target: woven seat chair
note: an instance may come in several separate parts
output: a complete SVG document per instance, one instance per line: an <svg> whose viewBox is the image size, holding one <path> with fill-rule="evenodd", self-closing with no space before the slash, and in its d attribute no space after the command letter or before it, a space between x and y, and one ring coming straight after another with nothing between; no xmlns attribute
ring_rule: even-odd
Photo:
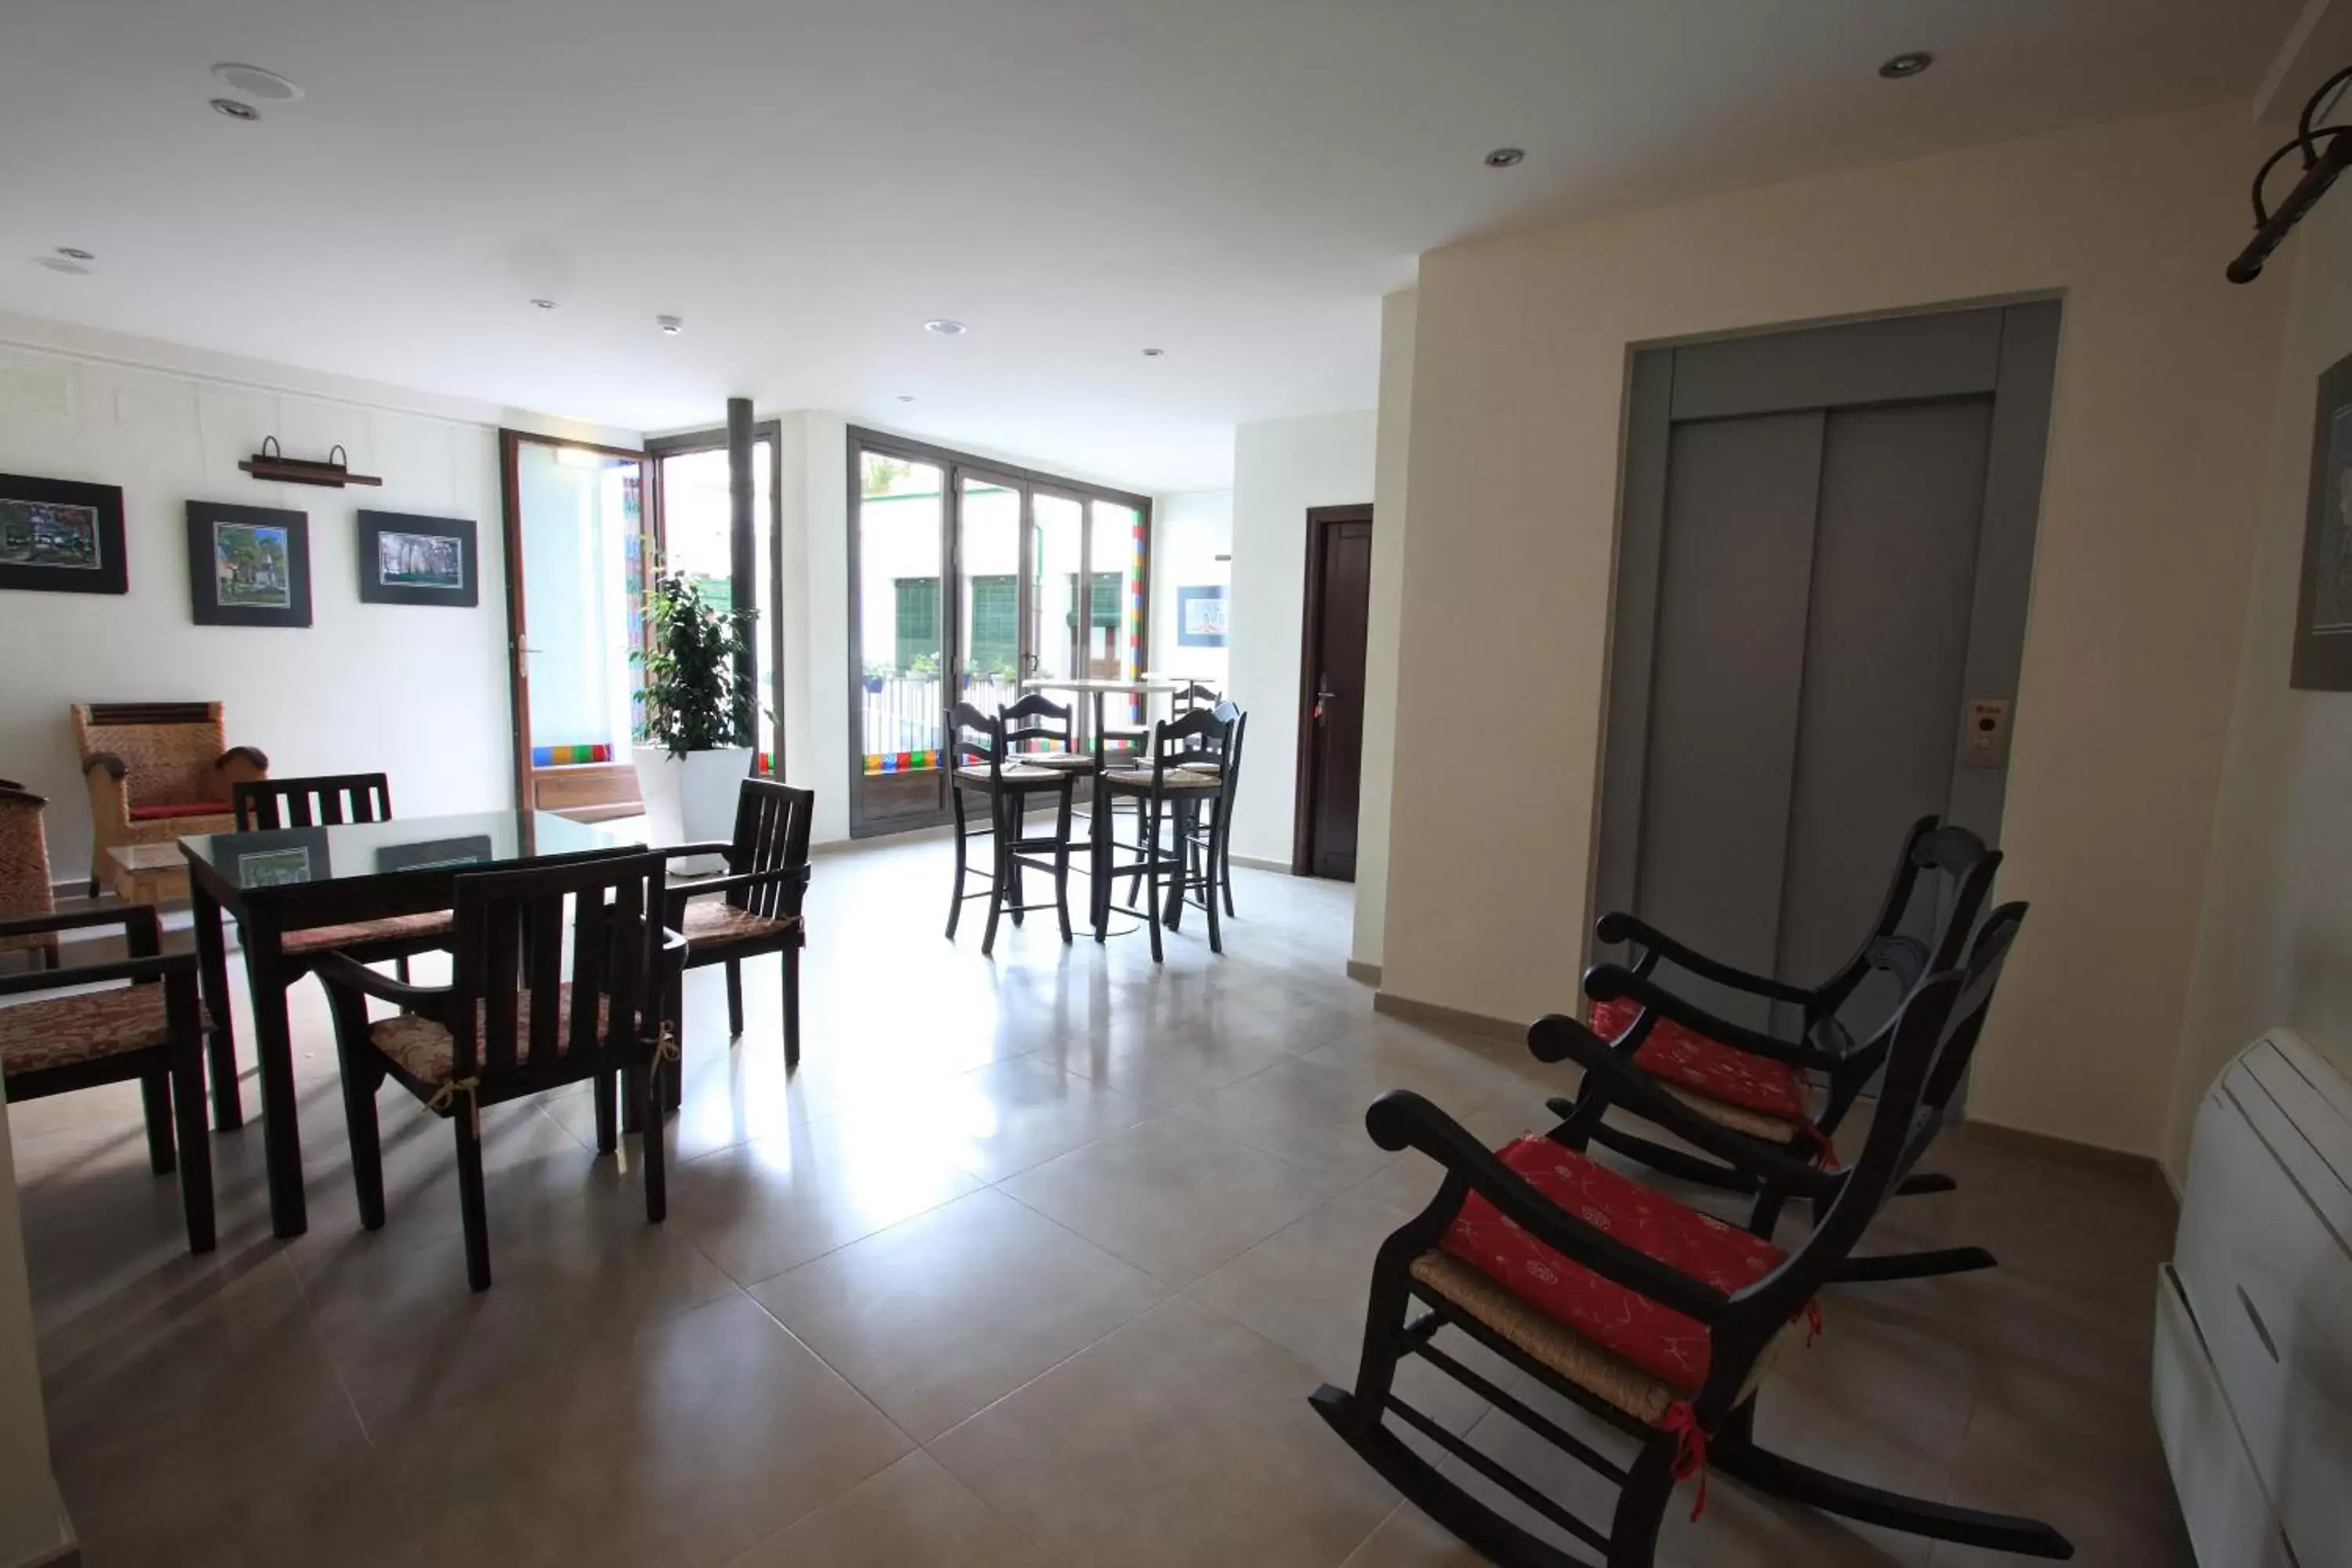
<svg viewBox="0 0 2352 1568"><path fill-rule="evenodd" d="M110 878L105 851L122 845L170 843L183 835L230 832L234 825L232 793L236 784L266 778L269 760L257 748L225 744L222 704L215 702L150 702L146 703L76 703L70 710L89 799L93 840L89 891L94 899Z"/></svg>
<svg viewBox="0 0 2352 1568"><path fill-rule="evenodd" d="M1958 964L2002 858L1969 830L1927 816L1908 829L1880 911L1848 961L1825 981L1807 987L1753 974L1692 949L1629 913L1609 913L1595 927L1601 942L1628 944L1637 955L1630 965L1598 964L1584 976L1591 1027L1620 1062L1648 1077L1687 1112L1774 1151L1817 1162L1832 1155L1835 1131L1883 1063L1888 1037L1883 1026L1862 1045L1838 1017L1864 984L1878 973L1892 977L1898 996L1925 974ZM1609 1122L1614 1079L1601 1079L1581 1090L1571 1120L1576 1147L1593 1141L1670 1175L1758 1198L1750 1227L1768 1237L1784 1195L1759 1183L1754 1172L1691 1154ZM1777 1005L1797 1016L1785 1033L1744 1027L1690 1000L1688 983L1667 978L1675 970L1732 994ZM1948 1191L1950 1178L1923 1173L1906 1191ZM1925 908L1939 887L1941 909L1929 922ZM1932 925L1929 940L1908 934L1906 926ZM1806 1075L1818 1075L1824 1088L1813 1090Z"/></svg>
<svg viewBox="0 0 2352 1568"><path fill-rule="evenodd" d="M2024 909L2011 904L1987 921L1961 971L1937 973L1913 988L1899 1011L1876 1110L1863 1149L1802 1245L1787 1250L1682 1205L1548 1138L1526 1136L1493 1153L1421 1095L1394 1090L1373 1102L1365 1123L1381 1149L1419 1151L1444 1167L1444 1184L1423 1212L1391 1236L1377 1253L1359 1373L1352 1390L1323 1385L1310 1401L1333 1430L1423 1512L1504 1568L1651 1568L1666 1506L1679 1482L1696 1478L1703 1510L1708 1467L1756 1489L1826 1512L1932 1539L2045 1558L2070 1558L2073 1546L2048 1524L1892 1493L1822 1471L1759 1446L1753 1425L1776 1358L1821 1331L1817 1299L1937 1130L1926 1102L1932 1089L1962 1069ZM1558 1486L1540 1489L1397 1394L1395 1371L1415 1355L1616 1488L1607 1528L1564 1507ZM1478 1344L1634 1443L1631 1456L1615 1459L1454 1357L1448 1331ZM1574 1554L1496 1511L1391 1429L1391 1416L1516 1500L1591 1557Z"/></svg>
<svg viewBox="0 0 2352 1568"><path fill-rule="evenodd" d="M46 800L13 780L0 779L0 921L33 919L54 913L55 904L45 834ZM56 931L42 930L0 939L0 952L19 951L36 954L43 967L54 969L59 961Z"/></svg>
<svg viewBox="0 0 2352 1568"><path fill-rule="evenodd" d="M803 902L811 874L808 855L814 793L770 780L746 778L741 784L732 841L689 845L656 850L665 860L689 856L723 856L728 868L725 874L671 884L665 923L686 937L685 969L724 963L730 1038L745 1032L740 967L744 960L775 952L781 958L784 1061L790 1071L800 1060L799 966L805 938Z"/></svg>
<svg viewBox="0 0 2352 1568"><path fill-rule="evenodd" d="M204 1075L204 1014L198 998L197 961L193 952L161 956L157 911L145 905L113 905L102 909L0 921L0 945L25 936L104 926L121 926L129 957L0 978L0 998L32 997L0 1005L0 1075L9 1104L133 1079L141 1084L152 1168L158 1176L178 1171L190 1251L209 1252L215 1245L214 1194ZM38 994L70 987L73 994L45 997Z"/></svg>
<svg viewBox="0 0 2352 1568"><path fill-rule="evenodd" d="M1234 725L1215 710L1199 708L1155 726L1147 766L1105 767L1097 773L1091 860L1097 883L1094 903L1095 939L1105 942L1113 910L1139 916L1148 926L1153 963L1163 962L1162 925L1176 930L1191 893L1201 893L1212 952L1223 953L1219 907L1214 896L1213 868L1221 863L1225 825L1221 812L1213 816L1208 840L1197 845L1192 836L1203 805L1213 806L1223 796L1220 773L1204 770L1202 763L1223 765L1231 756ZM1122 800L1137 804L1138 837L1131 845L1115 838L1113 812ZM1109 889L1121 877L1129 880L1129 905L1116 904ZM1116 857L1122 849L1137 858L1122 864ZM1161 843L1163 825L1171 830L1171 844Z"/></svg>
<svg viewBox="0 0 2352 1568"><path fill-rule="evenodd" d="M392 820L388 775L382 773L316 776L240 782L232 793L235 830L243 832ZM453 918L445 910L290 931L280 939L291 983L319 952L342 951L362 963L394 962L397 979L409 979L409 957L447 947Z"/></svg>
<svg viewBox="0 0 2352 1568"><path fill-rule="evenodd" d="M1055 755L1072 754L1072 710L1033 692L992 714L960 701L948 713L954 861L950 910L945 935L954 941L964 902L984 897L989 904L981 951L991 955L1002 916L1009 913L1017 927L1034 905L1024 898L1022 872L1029 868L1051 878L1061 936L1066 944L1074 937L1066 900L1074 839L1072 826L1076 783L1087 771L1066 764L1045 764L1024 760L1022 748L1035 748ZM1043 796L1054 806L1050 828L1032 833L1026 811L1032 798ZM986 866L972 865L968 842L988 837L991 852ZM975 797L986 806L986 826L972 827L967 796ZM984 875L988 885L978 892L968 890L969 878Z"/></svg>

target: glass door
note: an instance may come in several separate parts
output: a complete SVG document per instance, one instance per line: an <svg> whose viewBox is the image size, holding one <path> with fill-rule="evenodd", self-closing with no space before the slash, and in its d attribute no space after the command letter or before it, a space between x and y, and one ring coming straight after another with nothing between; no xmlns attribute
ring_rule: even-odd
<svg viewBox="0 0 2352 1568"><path fill-rule="evenodd" d="M1028 566L1029 603L1024 670L1033 678L1042 680L1077 679L1083 674L1085 601L1085 502L1080 498L1039 488L1033 491ZM1081 745L1087 742L1092 704L1073 692L1048 693L1055 700L1075 706Z"/></svg>
<svg viewBox="0 0 2352 1568"><path fill-rule="evenodd" d="M656 500L654 534L661 541L661 563L683 571L697 583L707 601L727 610L744 603L758 612L750 635L757 654L754 718L759 773L781 776L782 750L777 675L782 667L783 618L776 596L775 572L778 541L776 487L777 448L772 422L756 426L752 450L754 579L740 586L734 580L731 538L730 476L723 430L652 441Z"/></svg>
<svg viewBox="0 0 2352 1568"><path fill-rule="evenodd" d="M1017 700L1020 681L1029 664L1023 593L1024 521L1028 497L1023 481L958 466L955 470L957 510L955 562L958 585L955 634L957 685L961 699L990 713Z"/></svg>
<svg viewBox="0 0 2352 1568"><path fill-rule="evenodd" d="M939 762L947 689L943 681L946 473L943 466L866 448L856 453L853 475L857 495L853 531L853 744L856 752L853 826L913 826L941 818L947 805Z"/></svg>
<svg viewBox="0 0 2352 1568"><path fill-rule="evenodd" d="M553 811L583 819L633 815L642 809L629 752L635 728L635 679L629 656L642 645L642 600L647 549L645 500L647 460L644 452L501 432L517 795L523 808Z"/></svg>

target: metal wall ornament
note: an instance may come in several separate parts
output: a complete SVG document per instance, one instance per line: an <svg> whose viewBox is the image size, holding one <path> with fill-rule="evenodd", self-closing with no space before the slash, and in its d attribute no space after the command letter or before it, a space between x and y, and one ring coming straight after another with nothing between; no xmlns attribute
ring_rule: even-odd
<svg viewBox="0 0 2352 1568"><path fill-rule="evenodd" d="M382 478L350 473L346 448L340 444L333 446L325 460L297 459L285 458L275 437L265 437L261 450L238 463L238 467L257 479L337 488L352 485L382 486Z"/></svg>
<svg viewBox="0 0 2352 1568"><path fill-rule="evenodd" d="M2352 162L2352 126L2319 127L2314 123L2352 83L2352 66L2329 76L2311 95L2299 116L2295 137L2272 153L2258 169L2252 183L2252 198L2256 233L2224 272L2232 284L2245 284L2259 277L2268 258ZM2301 153L2303 174L2274 209L2266 205L2264 188L2271 173L2290 155Z"/></svg>

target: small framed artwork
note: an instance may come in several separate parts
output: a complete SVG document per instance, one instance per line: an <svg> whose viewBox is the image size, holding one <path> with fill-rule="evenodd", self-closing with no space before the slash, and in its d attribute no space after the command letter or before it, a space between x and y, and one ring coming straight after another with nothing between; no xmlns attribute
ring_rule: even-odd
<svg viewBox="0 0 2352 1568"><path fill-rule="evenodd" d="M1226 589L1223 584L1178 587L1178 644L1184 647L1226 647Z"/></svg>
<svg viewBox="0 0 2352 1568"><path fill-rule="evenodd" d="M2352 691L2352 354L2324 371L2318 380L2301 585L2291 677L2294 689Z"/></svg>
<svg viewBox="0 0 2352 1568"><path fill-rule="evenodd" d="M0 589L120 595L128 593L122 490L118 487L0 474Z"/></svg>
<svg viewBox="0 0 2352 1568"><path fill-rule="evenodd" d="M360 599L366 603L476 607L478 604L477 534L474 521L362 510L358 513L359 539Z"/></svg>
<svg viewBox="0 0 2352 1568"><path fill-rule="evenodd" d="M311 594L307 514L294 510L193 501L186 506L193 618L200 626L306 627L311 625Z"/></svg>
<svg viewBox="0 0 2352 1568"><path fill-rule="evenodd" d="M326 827L315 826L264 830L218 837L215 842L226 849L227 868L243 889L265 889L329 880L331 877L331 847Z"/></svg>

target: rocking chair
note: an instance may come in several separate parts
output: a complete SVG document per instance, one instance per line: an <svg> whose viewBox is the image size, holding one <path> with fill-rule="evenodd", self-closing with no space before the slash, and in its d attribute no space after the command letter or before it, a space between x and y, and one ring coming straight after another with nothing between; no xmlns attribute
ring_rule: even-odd
<svg viewBox="0 0 2352 1568"><path fill-rule="evenodd" d="M1340 1437L1433 1519L1503 1568L1587 1568L1591 1566L1480 1502L1405 1443L1386 1419L1393 1414L1613 1568L1647 1568L1676 1482L1697 1477L1704 1508L1706 1468L1825 1512L1931 1538L2046 1558L2071 1558L2074 1547L2048 1524L1894 1494L1813 1468L1756 1446L1753 1405L1784 1340L1818 1322L1814 1302L1936 1130L1925 1101L1973 1037L2023 907L1999 911L1972 947L1965 973L1941 972L1915 986L1898 1014L1877 1109L1864 1146L1807 1240L1792 1253L1681 1205L1550 1140L1526 1136L1492 1154L1443 1111L1410 1090L1384 1093L1367 1111L1367 1130L1384 1150L1418 1149L1445 1167L1446 1182L1426 1209L1382 1244L1374 1267L1365 1339L1355 1388L1319 1387L1310 1402ZM1394 1372L1402 1357L1417 1354L1616 1486L1619 1498L1606 1531L1582 1519L1395 1394ZM1627 1462L1613 1460L1456 1359L1436 1342L1450 1328L1638 1443ZM1431 1310L1409 1319L1414 1297Z"/></svg>
<svg viewBox="0 0 2352 1568"><path fill-rule="evenodd" d="M1819 986L1803 987L1747 973L1689 948L1628 913L1607 914L1595 928L1601 942L1632 944L1640 954L1632 965L1597 964L1585 977L1591 1029L1620 1065L1651 1079L1662 1093L1641 1096L1646 1105L1675 1101L1685 1114L1643 1117L1676 1131L1696 1118L1739 1135L1742 1142L1811 1163L1833 1163L1833 1133L1885 1062L1892 1039L1893 1014L1860 1045L1836 1015L1874 972L1887 973L1906 994L1924 975L1958 966L2002 858L1972 833L1929 816L1911 827L1879 915L1847 963ZM1610 1124L1603 1119L1612 1101L1633 1105L1606 1086L1626 1080L1612 1075L1553 1107L1570 1120L1571 1148L1595 1142L1671 1176L1757 1198L1750 1229L1768 1239L1784 1196L1759 1181L1751 1162L1705 1160ZM1797 1037L1742 1026L1708 1011L1661 982L1662 963L1754 997L1799 1009ZM1930 885L1928 871L1942 871L1950 884L1931 942L1903 932L1912 907ZM1951 1177L1922 1173L1901 1189L1906 1194L1951 1190ZM1553 1061L1570 1053L1567 1041L1552 1031ZM1826 1089L1818 1099L1808 1090L1807 1073L1818 1074Z"/></svg>

